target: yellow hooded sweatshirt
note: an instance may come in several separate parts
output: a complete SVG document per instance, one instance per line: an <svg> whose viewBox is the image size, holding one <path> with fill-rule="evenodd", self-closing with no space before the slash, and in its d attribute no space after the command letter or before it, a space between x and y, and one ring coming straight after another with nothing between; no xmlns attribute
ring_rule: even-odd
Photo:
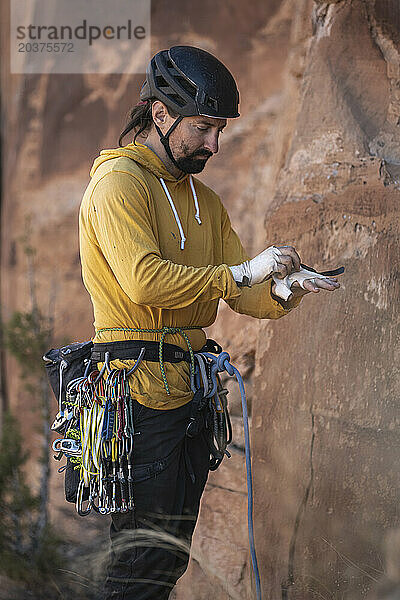
<svg viewBox="0 0 400 600"><path fill-rule="evenodd" d="M271 297L271 281L241 290L236 284L227 265L239 264L248 258L237 235L232 228L228 215L217 194L196 178L186 175L178 179L171 175L155 153L142 144L129 144L123 148L103 150L90 169L91 180L85 192L80 209L80 246L83 281L91 297L94 309L95 342L101 343L124 340L160 340L160 333L135 333L126 329L160 329L164 327L200 327L186 332L194 351L202 347L206 338L202 328L210 326L215 321L219 301L222 297L234 311L260 318L280 318L301 301L296 299L285 309ZM190 389L190 366L187 362L163 363L171 395L165 391L159 363L144 360L130 379L132 396L141 404L154 409L175 409L190 401L193 395ZM165 341L188 350L186 343L180 334L167 334ZM133 362L116 360L111 362L114 368L132 367Z"/></svg>

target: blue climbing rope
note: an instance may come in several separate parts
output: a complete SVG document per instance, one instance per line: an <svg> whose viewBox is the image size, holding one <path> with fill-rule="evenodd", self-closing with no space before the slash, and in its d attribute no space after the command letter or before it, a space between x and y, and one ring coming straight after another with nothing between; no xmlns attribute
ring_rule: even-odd
<svg viewBox="0 0 400 600"><path fill-rule="evenodd" d="M256 587L256 596L257 600L262 600L261 591L261 585L255 546L254 535L253 512L253 492L251 462L250 438L249 431L247 403L243 379L238 369L230 363L230 356L227 352L223 352L217 356L207 352L202 353L209 358L217 367L219 373L225 371L231 376L235 376L239 386L241 397L243 419L245 442L245 457L247 477L248 515L248 527L250 551Z"/></svg>

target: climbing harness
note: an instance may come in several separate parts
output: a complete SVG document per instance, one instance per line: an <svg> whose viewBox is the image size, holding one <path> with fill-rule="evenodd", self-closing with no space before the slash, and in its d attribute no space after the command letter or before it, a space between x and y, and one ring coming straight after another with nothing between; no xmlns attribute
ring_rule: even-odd
<svg viewBox="0 0 400 600"><path fill-rule="evenodd" d="M210 453L210 470L217 469L225 456L231 456L227 448L232 440L232 431L227 402L227 389L223 387L220 374L225 373L236 378L241 395L244 428L248 499L248 527L251 558L255 580L257 600L261 600L261 587L254 540L253 513L253 496L248 418L244 384L239 371L231 364L229 355L213 340L209 340L199 352L193 352L184 328L164 328L160 330L128 330L162 334L158 342L138 340L94 344L90 342L76 343L58 350L51 350L44 357L53 389L59 403L59 410L51 428L63 436L55 440L52 445L56 459L67 458L67 465L60 468L59 473L65 470L66 498L75 502L77 513L84 517L93 511L103 514L134 510L134 494L135 472L133 459L136 435L141 433L134 428L133 403L128 380L143 360L174 362L184 360L191 364L190 383L193 394L190 416L185 438L194 438L204 429ZM164 341L167 333L179 333L188 345L188 352ZM116 358L136 360L133 367L120 369L111 368L110 362ZM185 459L189 475L194 481L194 473L187 451ZM162 368L164 386L169 394L168 382ZM99 371L98 363L104 363Z"/></svg>
<svg viewBox="0 0 400 600"><path fill-rule="evenodd" d="M187 345L190 359L191 371L192 377L194 373L194 353L189 339L186 333L189 330L201 330L201 327L196 326L180 327L170 327L166 326L160 329L140 328L102 328L97 330L97 334L105 331L124 332L161 334L159 342L155 342L158 347L158 360L160 367L162 378L167 395L170 395L170 391L165 372L164 365L165 356L164 349L164 341L167 334L178 334L183 338ZM149 357L149 353L146 352L146 360L155 360ZM146 342L145 345L151 344L151 342ZM104 344L98 344L98 346L104 346ZM179 349L182 356L183 356L182 350ZM168 362L177 362L173 360ZM123 345L126 342L122 342Z"/></svg>

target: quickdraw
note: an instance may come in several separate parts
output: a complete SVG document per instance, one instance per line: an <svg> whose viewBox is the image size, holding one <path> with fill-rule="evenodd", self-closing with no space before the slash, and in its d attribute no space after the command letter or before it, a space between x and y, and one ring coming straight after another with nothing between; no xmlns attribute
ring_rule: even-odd
<svg viewBox="0 0 400 600"><path fill-rule="evenodd" d="M134 509L132 465L132 458L134 445L133 410L128 380L128 376L139 364L139 359L133 369L110 369L107 360L105 366L108 371L106 378L102 378L105 371L95 370L69 382L67 387L65 407L58 413L52 427L55 431L64 432L65 437L57 439L53 442L53 451L66 455L81 470L76 501L76 510L80 516L88 515L92 509L101 514L107 514L111 512L124 512Z"/></svg>

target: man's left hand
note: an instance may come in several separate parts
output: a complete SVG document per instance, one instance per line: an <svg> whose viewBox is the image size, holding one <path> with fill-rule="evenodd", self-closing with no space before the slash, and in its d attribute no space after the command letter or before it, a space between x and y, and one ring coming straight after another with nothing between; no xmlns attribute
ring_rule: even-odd
<svg viewBox="0 0 400 600"><path fill-rule="evenodd" d="M335 277L332 277L328 279L309 279L305 280L303 284L305 289L302 288L298 283L299 282L294 282L291 288L293 298L300 297L311 292L318 293L321 289L329 291L333 291L340 288L340 284ZM272 290L274 294L274 285Z"/></svg>
<svg viewBox="0 0 400 600"><path fill-rule="evenodd" d="M334 276L329 278L323 279L312 278L308 279L303 282L305 289L300 286L298 282L293 282L291 289L292 294L289 301L295 298L301 297L311 292L315 293L319 293L321 289L328 291L333 291L340 288L340 284ZM276 288L276 284L273 283L271 291L278 301L284 306L287 304L280 298L275 295Z"/></svg>

